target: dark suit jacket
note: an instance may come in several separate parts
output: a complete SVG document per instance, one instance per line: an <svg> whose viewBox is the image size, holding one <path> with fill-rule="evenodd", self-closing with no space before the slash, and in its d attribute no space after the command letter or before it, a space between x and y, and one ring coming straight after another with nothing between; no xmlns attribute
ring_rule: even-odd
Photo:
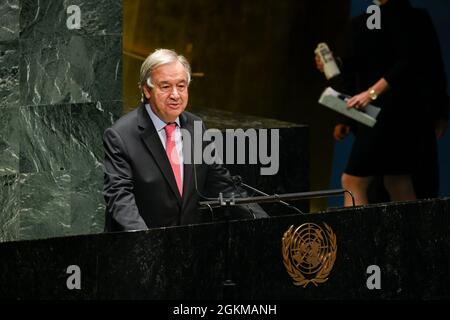
<svg viewBox="0 0 450 320"><path fill-rule="evenodd" d="M230 193L234 188L229 171L220 165L197 164L195 168L198 185L198 193L195 188L194 179L194 169L192 164L184 164L183 197L179 194L173 172L158 134L144 106L142 105L118 120L112 127L107 129L104 134L104 143L105 155L104 196L106 203L106 212L105 231L141 230L153 227L174 226L198 223L203 221L198 211L199 194L209 196L217 197L219 192ZM194 121L202 121L198 117L188 112L183 112L180 116L180 126L190 132L193 138ZM183 150L192 147L183 144Z"/></svg>

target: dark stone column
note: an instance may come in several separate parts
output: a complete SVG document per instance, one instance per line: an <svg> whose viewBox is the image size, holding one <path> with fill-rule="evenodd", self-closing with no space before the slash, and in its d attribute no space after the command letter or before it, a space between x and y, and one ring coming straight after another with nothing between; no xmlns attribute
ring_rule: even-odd
<svg viewBox="0 0 450 320"><path fill-rule="evenodd" d="M121 114L122 64L122 2L118 0L74 0L70 1L40 0L5 1L0 7L2 26L0 30L0 108L2 112L0 123L0 206L0 241L101 232L103 228L104 204L101 192L103 176L103 153L101 140L103 133ZM67 8L76 5L80 13L80 29L69 29L67 22L74 13Z"/></svg>

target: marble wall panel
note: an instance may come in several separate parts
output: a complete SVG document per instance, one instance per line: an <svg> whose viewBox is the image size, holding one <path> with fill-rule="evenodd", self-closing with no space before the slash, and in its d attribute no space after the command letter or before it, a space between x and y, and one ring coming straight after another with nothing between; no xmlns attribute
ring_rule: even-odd
<svg viewBox="0 0 450 320"><path fill-rule="evenodd" d="M19 175L2 175L0 178L0 242L6 241L17 240L19 237Z"/></svg>
<svg viewBox="0 0 450 320"><path fill-rule="evenodd" d="M20 126L22 130L20 141L20 173L57 171L70 169L70 105L55 105L53 106L33 106L20 108Z"/></svg>
<svg viewBox="0 0 450 320"><path fill-rule="evenodd" d="M19 33L19 13L20 9L19 4L19 0L2 0L0 3L0 22L1 20L0 29L0 42L14 40L18 39Z"/></svg>
<svg viewBox="0 0 450 320"><path fill-rule="evenodd" d="M113 102L82 104L71 105L71 120L72 121L71 138L72 145L71 168L72 177L71 184L71 196L70 200L72 221L72 232L80 234L103 232L104 222L105 204L102 193L103 185L103 162L104 154L102 140L103 134L106 128L110 127L120 115L122 106L121 100Z"/></svg>
<svg viewBox="0 0 450 320"><path fill-rule="evenodd" d="M6 108L1 110L0 123L0 175L11 174L15 174L19 172L19 142L20 136L19 113L19 108Z"/></svg>
<svg viewBox="0 0 450 320"><path fill-rule="evenodd" d="M66 170L72 169L76 171L102 166L103 154L102 136L105 129L113 124L120 113L121 101L114 102L101 102L81 104L68 104L48 106L39 106L21 107L20 112L20 126L23 130L20 136L20 173Z"/></svg>
<svg viewBox="0 0 450 320"><path fill-rule="evenodd" d="M19 51L18 42L11 42L13 43L0 44L0 110L4 108L11 107L18 107L19 105L20 90L19 87Z"/></svg>
<svg viewBox="0 0 450 320"><path fill-rule="evenodd" d="M102 139L103 131L119 117L122 107L122 60L122 0L2 0L0 5L0 144L0 241L30 239L98 232L103 231L104 203L102 195L103 179L103 152ZM70 5L80 9L80 28L70 28L68 22L74 22L74 11L68 12Z"/></svg>
<svg viewBox="0 0 450 320"><path fill-rule="evenodd" d="M71 105L71 144L72 142L71 169L79 171L83 170L87 167L101 167L103 164L103 144L102 140L104 131L114 123L119 117L121 113L121 101L113 101L103 102L99 101L95 103L77 104Z"/></svg>
<svg viewBox="0 0 450 320"><path fill-rule="evenodd" d="M120 35L122 31L122 0L42 0L38 1L34 0L21 0L22 7L20 14L20 35L21 39L29 39L33 38L37 39L48 36L62 36L78 34L83 36L104 35ZM73 27L77 21L71 6L77 6L79 9L79 29Z"/></svg>
<svg viewBox="0 0 450 320"><path fill-rule="evenodd" d="M91 102L99 100L121 100L121 75L122 71L121 64L121 36L103 36L83 37L74 35L55 38L47 38L38 40L34 39L21 40L20 73L21 97L21 105L38 105Z"/></svg>
<svg viewBox="0 0 450 320"><path fill-rule="evenodd" d="M70 202L70 174L66 171L53 172L20 174L20 210L19 214L20 226L19 235L20 239L36 239L60 236L64 236L72 234L71 229Z"/></svg>
<svg viewBox="0 0 450 320"><path fill-rule="evenodd" d="M92 168L87 167L84 171L71 171L70 196L71 228L71 234L87 234L103 232L105 217L105 203L102 192L103 188L103 167L98 167Z"/></svg>

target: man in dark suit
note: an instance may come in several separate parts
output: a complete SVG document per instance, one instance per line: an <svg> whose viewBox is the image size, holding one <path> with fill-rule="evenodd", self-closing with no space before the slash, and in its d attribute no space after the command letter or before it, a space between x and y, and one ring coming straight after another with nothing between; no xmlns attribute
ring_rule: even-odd
<svg viewBox="0 0 450 320"><path fill-rule="evenodd" d="M104 195L106 203L106 214L105 231L141 230L156 227L184 225L203 222L198 210L198 203L202 195L217 197L220 191L226 194L233 192L242 193L234 185L228 170L218 164L195 164L186 157L192 153L192 144L186 144L185 139L181 139L182 130L194 137L194 121L202 120L191 113L184 111L188 102L188 88L190 81L190 66L185 58L170 50L160 49L151 54L141 66L140 85L143 96L143 102L141 106L121 118L110 128L105 131L104 138L105 158ZM265 216L261 211L247 211L248 217Z"/></svg>

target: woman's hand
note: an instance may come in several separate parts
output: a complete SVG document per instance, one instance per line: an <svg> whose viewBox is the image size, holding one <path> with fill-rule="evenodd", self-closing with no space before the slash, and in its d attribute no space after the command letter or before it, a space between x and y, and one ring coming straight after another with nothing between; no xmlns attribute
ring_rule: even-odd
<svg viewBox="0 0 450 320"><path fill-rule="evenodd" d="M316 68L321 72L323 73L324 71L324 65L319 55L317 54L316 53L315 58Z"/></svg>
<svg viewBox="0 0 450 320"><path fill-rule="evenodd" d="M368 90L354 96L349 99L348 98L347 104L348 108L352 108L364 110L371 101L371 98Z"/></svg>
<svg viewBox="0 0 450 320"><path fill-rule="evenodd" d="M333 135L335 140L341 141L342 140L350 133L350 126L343 124L337 124L334 129Z"/></svg>

